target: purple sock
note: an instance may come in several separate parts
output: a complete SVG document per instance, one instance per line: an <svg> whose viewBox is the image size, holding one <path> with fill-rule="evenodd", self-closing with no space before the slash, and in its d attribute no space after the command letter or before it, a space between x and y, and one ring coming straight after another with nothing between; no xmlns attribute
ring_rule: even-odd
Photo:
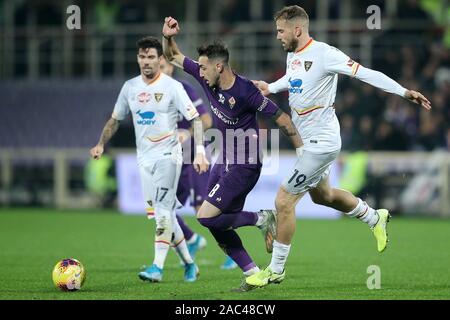
<svg viewBox="0 0 450 320"><path fill-rule="evenodd" d="M215 217L209 218L198 218L198 221L204 226L210 229L227 230L231 228L234 229L245 226L254 226L256 223L258 218L257 213L253 212L242 211L237 213L223 213Z"/></svg>
<svg viewBox="0 0 450 320"><path fill-rule="evenodd" d="M251 258L245 249L239 236L234 230L229 230L225 231L214 229L210 229L210 231L218 243L220 247L224 250L226 254L232 258L244 272L249 270L256 266L256 265Z"/></svg>
<svg viewBox="0 0 450 320"><path fill-rule="evenodd" d="M177 214L176 217L179 224L183 232L185 239L187 240L191 239L194 234L194 232L187 226L182 217Z"/></svg>

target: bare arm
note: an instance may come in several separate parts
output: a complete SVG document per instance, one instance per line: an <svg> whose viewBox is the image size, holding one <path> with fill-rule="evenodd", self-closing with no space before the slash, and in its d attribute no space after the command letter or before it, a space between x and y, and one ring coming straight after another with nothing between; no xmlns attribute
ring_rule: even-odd
<svg viewBox="0 0 450 320"><path fill-rule="evenodd" d="M95 159L100 159L104 151L104 147L109 141L115 133L116 133L119 126L119 121L111 117L107 122L104 127L102 133L98 142L96 146L91 149L90 152L91 156Z"/></svg>
<svg viewBox="0 0 450 320"><path fill-rule="evenodd" d="M202 123L203 131L205 131L210 128L212 127L212 120L211 116L207 113L203 113L205 114L201 114L200 117ZM189 129L190 134L193 135L194 133L194 126L191 126Z"/></svg>
<svg viewBox="0 0 450 320"><path fill-rule="evenodd" d="M107 122L104 127L98 143L98 144L103 145L107 144L112 137L117 131L119 126L119 121L111 117Z"/></svg>
<svg viewBox="0 0 450 320"><path fill-rule="evenodd" d="M200 116L203 125L203 129L204 131L212 127L212 118L210 114L206 113L205 113Z"/></svg>
<svg viewBox="0 0 450 320"><path fill-rule="evenodd" d="M183 68L183 64L185 56L181 52L178 47L173 37L178 33L180 29L177 20L171 17L166 17L163 27L162 34L163 32L163 37L162 41L163 49L164 54L169 61L173 64L178 67Z"/></svg>
<svg viewBox="0 0 450 320"><path fill-rule="evenodd" d="M209 163L206 157L206 154L204 146L204 132L202 118L198 117L193 120L193 126L195 146L196 153L193 164L196 171L200 174L207 171L209 166Z"/></svg>
<svg viewBox="0 0 450 320"><path fill-rule="evenodd" d="M284 112L280 109L279 109L275 115L274 117L277 124L283 133L289 138L296 149L303 147L303 142L300 136L300 135L292 122L291 118Z"/></svg>
<svg viewBox="0 0 450 320"><path fill-rule="evenodd" d="M203 124L201 119L199 118L201 117L198 117L193 120L193 126L194 140L196 148L196 150L198 146L203 146L204 144L204 139Z"/></svg>

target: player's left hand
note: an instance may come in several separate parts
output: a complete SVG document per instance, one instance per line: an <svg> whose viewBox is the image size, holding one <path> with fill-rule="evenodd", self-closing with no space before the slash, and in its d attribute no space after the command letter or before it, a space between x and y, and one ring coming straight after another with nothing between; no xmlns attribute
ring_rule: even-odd
<svg viewBox="0 0 450 320"><path fill-rule="evenodd" d="M171 37L177 35L180 29L179 25L177 20L172 17L166 17L164 23L162 32L165 37Z"/></svg>
<svg viewBox="0 0 450 320"><path fill-rule="evenodd" d="M200 153L197 153L194 159L193 166L194 164L194 169L200 174L201 174L208 171L209 167L209 162L204 154Z"/></svg>
<svg viewBox="0 0 450 320"><path fill-rule="evenodd" d="M414 103L421 105L423 107L428 110L431 110L431 103L424 95L419 92L411 90L407 90L405 94L405 98L413 102Z"/></svg>

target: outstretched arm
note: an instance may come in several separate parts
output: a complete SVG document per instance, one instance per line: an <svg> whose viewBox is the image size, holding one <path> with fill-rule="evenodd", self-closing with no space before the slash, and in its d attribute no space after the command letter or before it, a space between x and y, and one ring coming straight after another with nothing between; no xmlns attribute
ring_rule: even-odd
<svg viewBox="0 0 450 320"><path fill-rule="evenodd" d="M204 145L204 130L202 121L200 117L198 117L193 120L193 125L195 148L194 168L199 174L201 174L208 171L209 163L206 157L206 153Z"/></svg>
<svg viewBox="0 0 450 320"><path fill-rule="evenodd" d="M277 93L288 89L288 80L287 75L284 75L283 77L274 82L269 84L266 82L261 80L259 81L252 81L258 88L264 96L267 96L273 93Z"/></svg>
<svg viewBox="0 0 450 320"><path fill-rule="evenodd" d="M325 53L325 59L324 68L329 72L342 74L357 78L358 79L382 90L386 92L396 94L424 107L425 109L430 110L431 108L431 103L425 96L418 92L406 89L394 80L381 72L366 68L351 59L343 52L331 46Z"/></svg>
<svg viewBox="0 0 450 320"><path fill-rule="evenodd" d="M162 31L163 37L162 41L164 54L169 61L173 64L178 67L183 68L183 64L185 56L181 52L178 47L173 37L178 34L180 29L177 20L171 17L166 17L165 20Z"/></svg>
<svg viewBox="0 0 450 320"><path fill-rule="evenodd" d="M104 127L102 133L98 142L97 145L90 150L91 157L92 157L97 160L100 159L104 151L104 147L109 141L115 133L116 133L119 126L119 121L111 117L107 122Z"/></svg>
<svg viewBox="0 0 450 320"><path fill-rule="evenodd" d="M429 111L431 108L431 103L424 95L419 92L403 88L401 85L386 75L378 71L377 71L361 66L360 65L354 76L358 79L382 90L386 92L391 93L397 94L407 99L412 102L420 105Z"/></svg>

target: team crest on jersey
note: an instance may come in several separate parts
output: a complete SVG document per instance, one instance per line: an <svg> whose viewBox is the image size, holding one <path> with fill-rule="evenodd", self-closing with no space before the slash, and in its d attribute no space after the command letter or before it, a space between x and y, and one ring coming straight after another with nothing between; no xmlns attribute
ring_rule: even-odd
<svg viewBox="0 0 450 320"><path fill-rule="evenodd" d="M155 93L154 96L156 101L159 102L160 102L163 97L163 93Z"/></svg>
<svg viewBox="0 0 450 320"><path fill-rule="evenodd" d="M236 102L234 97L231 97L228 101L229 105L231 109L233 108Z"/></svg>
<svg viewBox="0 0 450 320"><path fill-rule="evenodd" d="M312 61L305 61L304 65L306 73L307 72L308 72L311 67L313 63Z"/></svg>
<svg viewBox="0 0 450 320"><path fill-rule="evenodd" d="M141 92L143 93L138 94L137 99L140 103L145 104L149 102L151 98L151 95L150 94L146 92Z"/></svg>

